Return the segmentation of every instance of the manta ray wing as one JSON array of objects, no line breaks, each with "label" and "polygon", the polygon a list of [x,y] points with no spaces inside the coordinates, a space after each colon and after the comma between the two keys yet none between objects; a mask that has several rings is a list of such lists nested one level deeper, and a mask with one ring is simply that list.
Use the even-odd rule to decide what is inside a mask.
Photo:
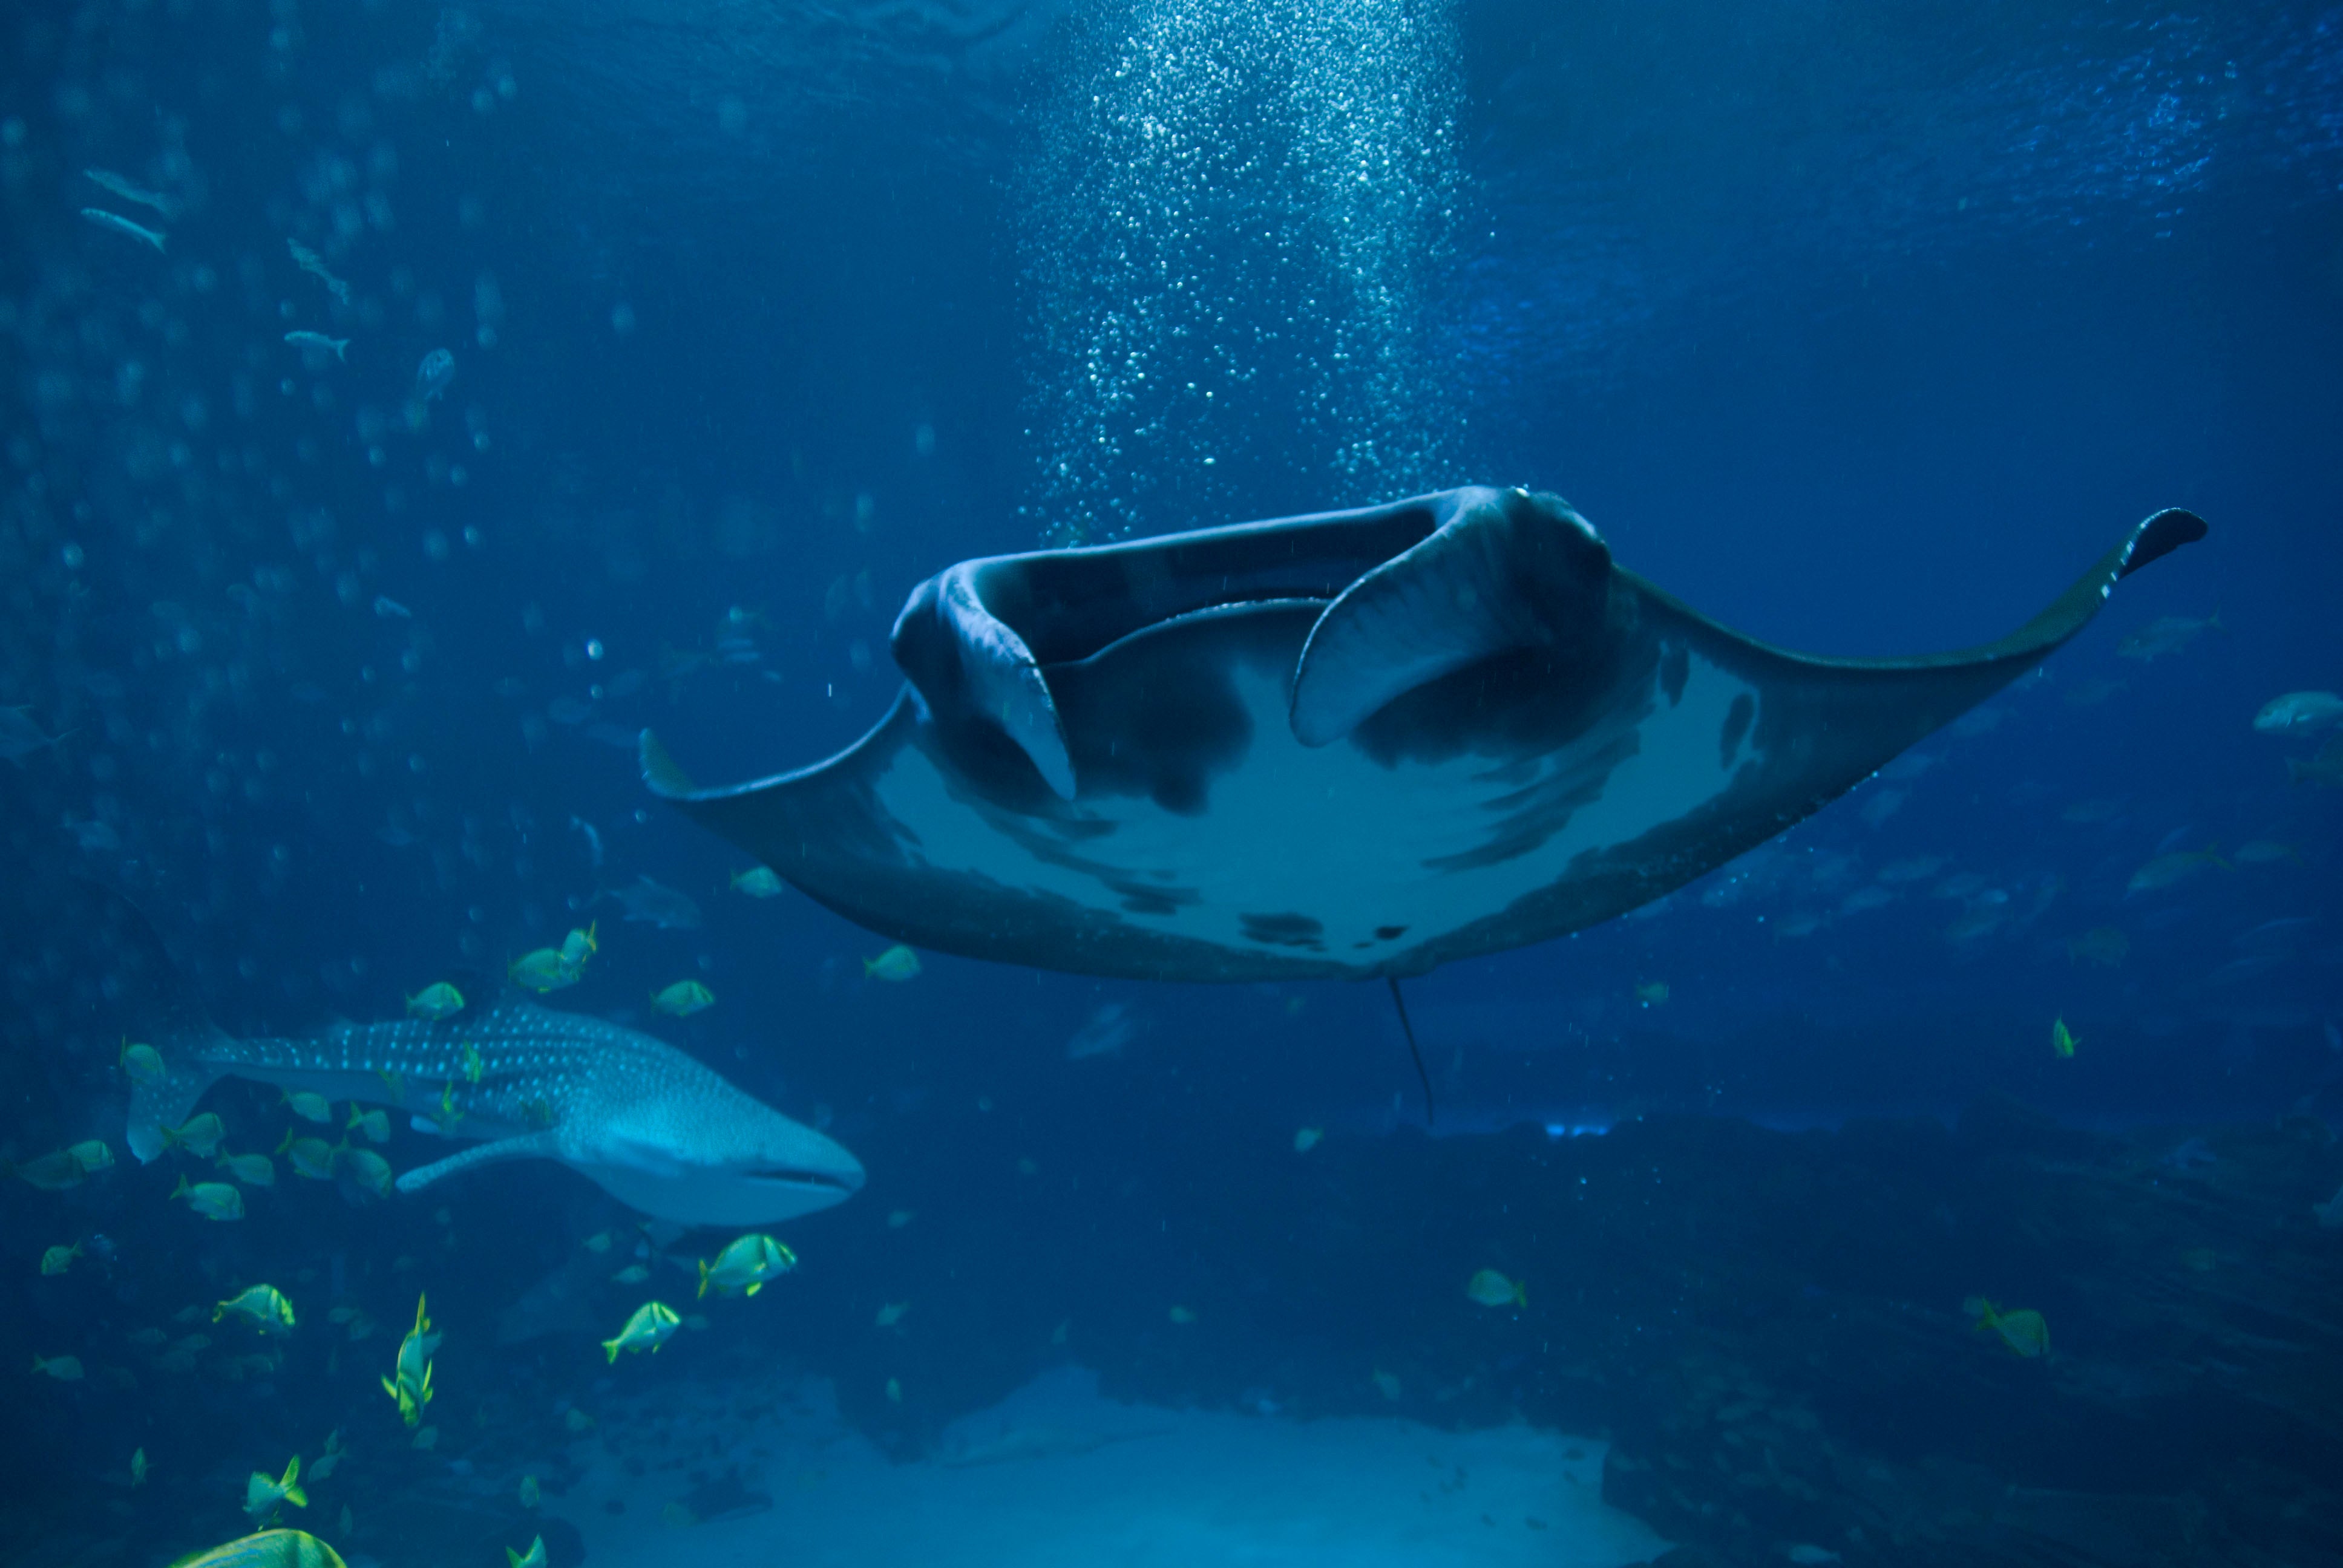
[{"label": "manta ray wing", "polygon": [[649,787],[830,909],[885,937],[933,950],[1060,970],[1132,978],[1213,981],[1397,976],[1580,930],[1661,897],[1800,820],[2038,662],[2087,623],[2117,579],[2207,531],[2194,514],[2167,509],[2140,524],[2035,620],[2002,640],[1962,652],[1887,659],[1838,659],[1786,653],[1728,630],[1614,564],[1594,529],[1555,498],[1473,487],[1368,509],[962,563],[916,588],[894,631],[893,651],[910,683],[871,733],[828,762],[733,789],[698,789],[648,731],[641,759]]}]

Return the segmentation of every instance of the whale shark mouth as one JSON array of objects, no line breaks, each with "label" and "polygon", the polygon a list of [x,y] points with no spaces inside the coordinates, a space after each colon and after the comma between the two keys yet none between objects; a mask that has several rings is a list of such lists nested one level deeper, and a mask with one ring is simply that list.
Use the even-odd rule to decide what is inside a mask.
[{"label": "whale shark mouth", "polygon": [[860,1171],[847,1177],[830,1172],[778,1167],[769,1169],[743,1171],[739,1174],[741,1179],[757,1185],[837,1193],[840,1200],[860,1191],[865,1179]]}]

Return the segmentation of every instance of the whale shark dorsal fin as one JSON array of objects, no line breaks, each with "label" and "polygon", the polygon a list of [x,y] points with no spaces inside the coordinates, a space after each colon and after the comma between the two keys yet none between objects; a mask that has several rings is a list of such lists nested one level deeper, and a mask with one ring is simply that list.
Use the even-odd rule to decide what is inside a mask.
[{"label": "whale shark dorsal fin", "polygon": [[1312,628],[1296,668],[1291,712],[1292,733],[1304,747],[1322,747],[1341,739],[1395,697],[1511,648],[1547,647],[1567,658],[1574,644],[1593,648],[1604,627],[1611,556],[1590,525],[1555,497],[1473,487],[1437,498],[1440,525],[1429,537],[1364,575],[1337,596]]},{"label": "whale shark dorsal fin", "polygon": [[528,1159],[560,1159],[563,1151],[557,1130],[548,1129],[473,1146],[436,1162],[403,1172],[395,1182],[399,1191],[411,1193],[453,1174],[483,1165]]}]

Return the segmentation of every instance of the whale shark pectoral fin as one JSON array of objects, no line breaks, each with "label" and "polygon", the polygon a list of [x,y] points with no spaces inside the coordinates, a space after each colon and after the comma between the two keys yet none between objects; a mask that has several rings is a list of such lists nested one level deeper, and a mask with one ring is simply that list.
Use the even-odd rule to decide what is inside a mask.
[{"label": "whale shark pectoral fin", "polygon": [[1342,738],[1393,698],[1510,648],[1547,647],[1566,658],[1575,644],[1592,648],[1604,628],[1611,556],[1592,528],[1555,497],[1475,487],[1439,498],[1446,517],[1429,537],[1355,580],[1329,605],[1312,628],[1297,664],[1290,717],[1293,735],[1303,746],[1322,747]]},{"label": "whale shark pectoral fin", "polygon": [[1062,799],[1073,799],[1077,785],[1057,706],[1033,653],[1021,636],[983,604],[981,573],[984,561],[956,566],[917,588],[898,620],[891,639],[896,658],[930,710],[940,717],[975,719],[997,727],[1027,756],[1050,789]]},{"label": "whale shark pectoral fin", "polygon": [[562,1151],[557,1132],[551,1129],[479,1144],[435,1162],[405,1172],[397,1179],[396,1185],[400,1191],[411,1193],[451,1175],[483,1165],[528,1159],[562,1159]]}]

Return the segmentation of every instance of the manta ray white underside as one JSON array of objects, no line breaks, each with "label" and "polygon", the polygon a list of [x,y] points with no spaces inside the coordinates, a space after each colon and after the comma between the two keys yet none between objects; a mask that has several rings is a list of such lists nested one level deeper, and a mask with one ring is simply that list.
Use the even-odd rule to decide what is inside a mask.
[{"label": "manta ray white underside", "polygon": [[1372,508],[961,563],[919,586],[896,624],[891,646],[910,682],[872,732],[827,762],[731,789],[697,789],[648,731],[641,759],[649,787],[826,905],[881,935],[933,950],[1074,972],[1188,981],[1398,976],[1582,930],[1664,895],[1799,820],[2034,665],[2086,624],[2120,578],[2207,531],[2194,514],[2167,509],[2142,522],[2029,625],[1986,648],[1902,659],[1835,659],[1786,653],[1729,631],[1615,565],[1594,528],[1555,497],[1472,487]]}]

